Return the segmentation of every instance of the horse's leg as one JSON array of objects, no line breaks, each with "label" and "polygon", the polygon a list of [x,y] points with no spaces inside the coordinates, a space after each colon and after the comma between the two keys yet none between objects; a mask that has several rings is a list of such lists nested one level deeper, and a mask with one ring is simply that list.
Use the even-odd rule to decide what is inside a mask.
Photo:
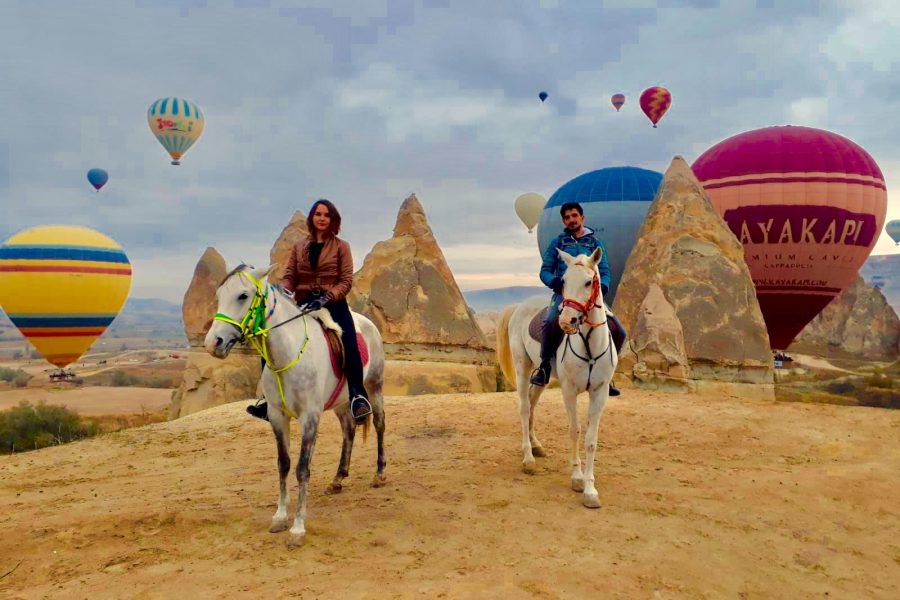
[{"label": "horse's leg", "polygon": [[519,410],[522,426],[523,471],[528,474],[535,474],[535,460],[531,440],[531,428],[530,424],[533,404],[537,402],[543,388],[531,385],[529,380],[530,376],[526,364],[518,364],[517,369],[517,388],[519,396]]},{"label": "horse's leg", "polygon": [[270,532],[275,533],[286,530],[288,526],[287,506],[288,502],[287,481],[291,461],[289,456],[290,436],[290,420],[279,410],[269,409],[268,416],[276,441],[279,478],[279,497],[277,509],[272,519]]},{"label": "horse's leg", "polygon": [[579,448],[580,427],[577,414],[577,395],[578,391],[573,384],[566,382],[562,382],[562,393],[567,412],[569,429],[570,445],[570,464],[572,468],[571,481],[571,486],[573,490],[580,492],[584,490],[584,479],[581,462]]},{"label": "horse's leg", "polygon": [[600,508],[599,496],[595,486],[594,467],[594,460],[598,442],[598,430],[603,410],[608,399],[609,387],[605,384],[590,393],[588,416],[588,423],[585,440],[585,474],[583,504],[589,508]]},{"label": "horse's leg", "polygon": [[530,398],[529,433],[529,438],[532,448],[532,452],[535,457],[545,457],[546,453],[535,434],[535,416],[534,418],[536,404],[537,404],[541,394],[539,393]]},{"label": "horse's leg", "polygon": [[301,413],[302,435],[301,448],[296,473],[299,484],[299,497],[294,521],[290,531],[290,536],[288,542],[288,547],[296,547],[302,544],[306,533],[305,526],[307,493],[310,474],[310,464],[315,446],[320,413]]},{"label": "horse's leg", "polygon": [[326,494],[336,494],[342,492],[342,480],[349,475],[349,467],[356,429],[354,421],[349,409],[349,405],[345,405],[335,411],[341,425],[343,437],[343,443],[339,466],[336,474],[331,484],[326,490]]},{"label": "horse's leg", "polygon": [[381,382],[373,387],[372,395],[373,419],[377,437],[377,470],[372,482],[372,487],[380,487],[386,484],[386,477],[384,473],[386,465],[386,460],[384,450],[385,416],[383,391]]}]

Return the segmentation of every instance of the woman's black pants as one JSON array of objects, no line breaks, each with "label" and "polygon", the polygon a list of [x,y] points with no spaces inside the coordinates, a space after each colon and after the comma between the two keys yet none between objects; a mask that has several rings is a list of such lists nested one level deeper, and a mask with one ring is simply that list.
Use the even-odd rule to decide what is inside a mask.
[{"label": "woman's black pants", "polygon": [[[330,303],[324,307],[328,310],[331,316],[342,329],[342,340],[345,358],[345,373],[348,383],[349,395],[351,399],[355,396],[361,394],[368,398],[363,382],[363,367],[358,345],[355,327],[349,307],[345,299]],[[311,298],[305,298],[297,304],[302,306],[304,302]],[[266,360],[262,359],[261,364],[264,369]]]}]

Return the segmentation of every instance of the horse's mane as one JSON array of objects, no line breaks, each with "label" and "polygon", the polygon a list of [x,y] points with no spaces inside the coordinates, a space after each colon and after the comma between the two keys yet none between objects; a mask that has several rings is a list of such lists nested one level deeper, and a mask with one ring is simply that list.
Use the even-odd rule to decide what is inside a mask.
[{"label": "horse's mane", "polygon": [[219,286],[223,285],[228,279],[237,273],[254,268],[250,265],[246,264],[242,262],[225,276],[220,282]]}]

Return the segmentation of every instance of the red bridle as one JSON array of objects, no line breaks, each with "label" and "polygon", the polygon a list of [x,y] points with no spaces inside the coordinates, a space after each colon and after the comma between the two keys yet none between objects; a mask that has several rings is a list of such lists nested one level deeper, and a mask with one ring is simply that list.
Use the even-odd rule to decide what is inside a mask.
[{"label": "red bridle", "polygon": [[583,322],[593,327],[597,327],[606,324],[606,322],[596,323],[591,322],[587,317],[588,313],[597,306],[597,301],[600,296],[600,285],[599,276],[595,270],[592,285],[592,290],[587,302],[583,304],[571,298],[564,298],[562,302],[562,306],[571,308],[583,314]]}]

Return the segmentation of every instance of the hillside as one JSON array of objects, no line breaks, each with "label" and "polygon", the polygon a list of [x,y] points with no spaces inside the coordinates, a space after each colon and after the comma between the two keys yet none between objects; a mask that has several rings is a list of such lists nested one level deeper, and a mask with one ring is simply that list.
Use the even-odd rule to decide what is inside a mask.
[{"label": "hillside", "polygon": [[[337,467],[340,433],[333,415],[324,416],[312,468],[306,546],[290,552],[283,534],[267,533],[278,491],[271,429],[246,415],[241,401],[175,420],[63,446],[6,457],[0,475],[0,572],[7,597],[205,597],[214,589],[217,597],[377,597],[694,598],[900,598],[897,568],[900,511],[893,499],[900,484],[900,411],[755,401],[715,396],[690,396],[629,390],[609,402],[602,422],[597,474],[603,509],[589,512],[570,489],[565,413],[558,390],[550,390],[537,408],[537,432],[549,454],[533,477],[522,474],[518,419],[512,393],[387,399],[387,488],[369,488],[374,468],[374,440],[357,445],[342,495],[322,494]],[[294,473],[288,478],[292,503],[297,498]]]},{"label": "hillside", "polygon": [[550,292],[548,288],[541,286],[514,286],[509,287],[468,291],[463,293],[467,303],[474,311],[478,312],[502,310],[506,305],[517,303],[527,298],[537,295],[546,295],[549,303]]}]

